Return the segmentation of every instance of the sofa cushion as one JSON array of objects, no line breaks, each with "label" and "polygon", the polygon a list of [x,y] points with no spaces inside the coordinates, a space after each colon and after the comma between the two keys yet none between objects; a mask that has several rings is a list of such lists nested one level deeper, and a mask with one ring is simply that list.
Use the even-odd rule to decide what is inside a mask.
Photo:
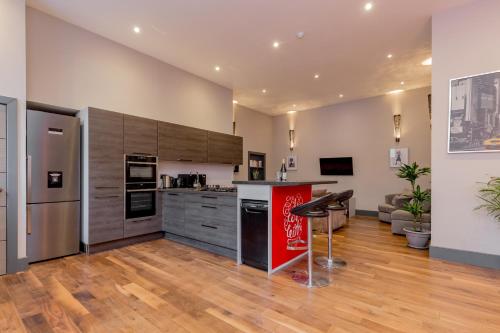
[{"label": "sofa cushion", "polygon": [[392,205],[388,204],[380,204],[378,207],[378,211],[380,212],[391,213],[397,208]]},{"label": "sofa cushion", "polygon": [[[414,218],[412,214],[404,210],[396,210],[391,213],[391,220],[410,221],[410,222],[414,220]],[[431,221],[431,215],[428,213],[424,213],[422,216],[422,222],[425,223],[430,223]]]},{"label": "sofa cushion", "polygon": [[393,197],[392,205],[399,209],[399,208],[403,208],[405,204],[406,203],[410,201],[412,199],[411,196],[403,195],[397,195]]}]

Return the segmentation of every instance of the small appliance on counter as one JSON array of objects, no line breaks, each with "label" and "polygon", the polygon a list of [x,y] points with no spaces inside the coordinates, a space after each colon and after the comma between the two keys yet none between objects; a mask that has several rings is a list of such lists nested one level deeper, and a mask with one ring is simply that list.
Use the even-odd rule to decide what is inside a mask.
[{"label": "small appliance on counter", "polygon": [[177,178],[167,175],[164,174],[160,176],[160,188],[173,188],[177,187]]},{"label": "small appliance on counter", "polygon": [[190,173],[192,174],[179,174],[177,180],[177,187],[182,188],[193,188],[196,183],[197,185],[197,183],[202,187],[206,186],[206,174],[194,174]]}]

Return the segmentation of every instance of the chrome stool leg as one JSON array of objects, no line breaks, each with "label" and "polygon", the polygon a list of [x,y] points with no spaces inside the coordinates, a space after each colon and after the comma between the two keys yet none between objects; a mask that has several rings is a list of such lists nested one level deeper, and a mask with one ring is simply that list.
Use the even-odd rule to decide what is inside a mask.
[{"label": "chrome stool leg", "polygon": [[316,264],[327,270],[332,270],[336,268],[340,268],[346,266],[347,263],[343,260],[339,258],[332,257],[332,237],[333,239],[332,224],[333,214],[331,210],[330,210],[328,218],[328,257],[323,256],[317,257],[315,260]]},{"label": "chrome stool leg", "polygon": [[307,278],[304,273],[293,273],[292,279],[301,284],[306,284],[308,288],[316,287],[320,287],[329,286],[330,282],[329,278],[319,273],[313,273],[313,252],[312,248],[313,242],[312,225],[313,217],[308,217],[308,263]]}]

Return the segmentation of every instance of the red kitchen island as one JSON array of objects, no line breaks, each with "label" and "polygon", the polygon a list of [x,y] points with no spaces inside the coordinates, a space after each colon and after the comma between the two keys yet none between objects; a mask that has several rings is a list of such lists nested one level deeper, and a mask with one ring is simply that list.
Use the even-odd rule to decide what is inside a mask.
[{"label": "red kitchen island", "polygon": [[310,201],[312,196],[312,185],[329,184],[336,184],[338,181],[321,181],[297,182],[291,181],[287,182],[267,181],[232,181],[238,187],[237,253],[237,264],[246,264],[266,271],[272,274],[290,265],[307,254],[307,250],[290,250],[289,245],[300,241],[307,242],[307,219],[290,214],[290,210],[296,206]]}]

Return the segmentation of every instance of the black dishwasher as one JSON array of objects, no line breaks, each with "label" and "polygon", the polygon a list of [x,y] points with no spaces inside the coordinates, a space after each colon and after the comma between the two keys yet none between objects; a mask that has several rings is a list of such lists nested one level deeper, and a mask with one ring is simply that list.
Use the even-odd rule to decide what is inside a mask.
[{"label": "black dishwasher", "polygon": [[241,247],[242,263],[259,269],[268,270],[268,201],[246,200],[242,200],[241,207]]}]

